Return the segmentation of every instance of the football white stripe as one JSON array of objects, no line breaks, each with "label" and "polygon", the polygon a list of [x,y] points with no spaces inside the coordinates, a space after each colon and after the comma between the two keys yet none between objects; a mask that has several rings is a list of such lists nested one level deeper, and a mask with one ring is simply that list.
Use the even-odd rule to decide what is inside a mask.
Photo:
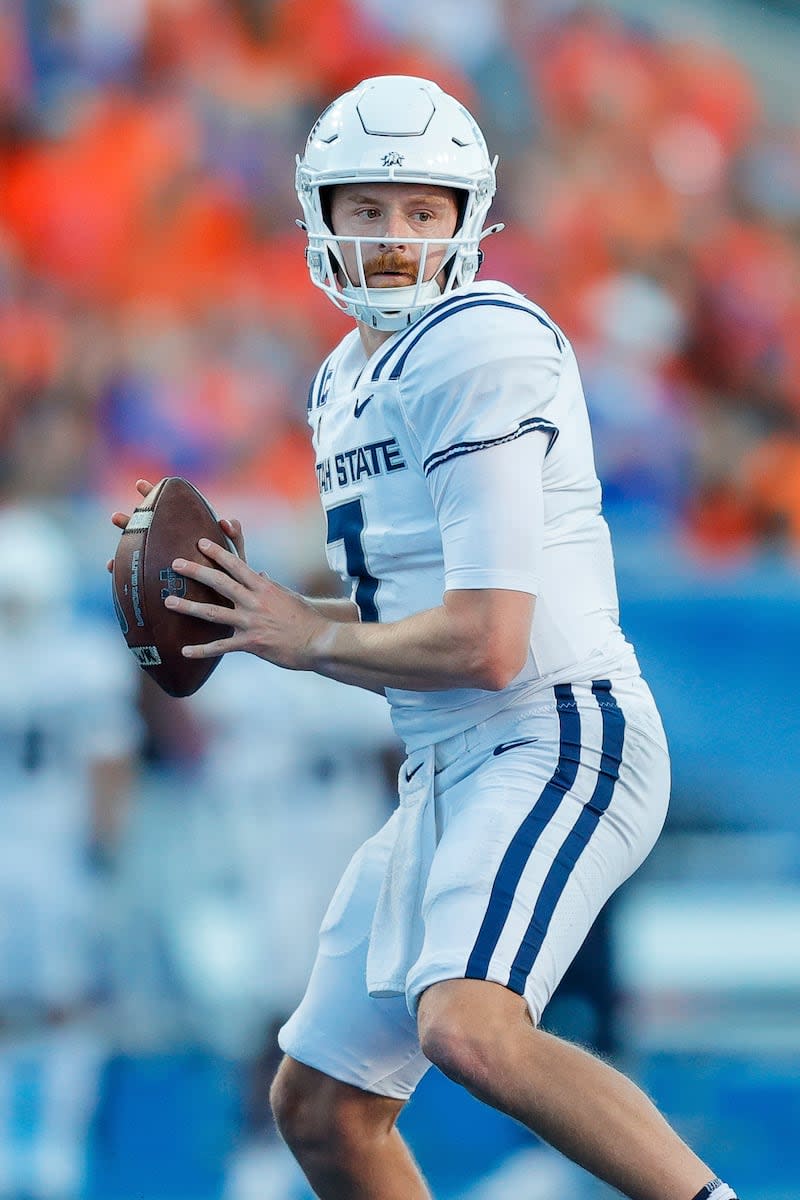
[{"label": "football white stripe", "polygon": [[149,529],[153,519],[154,513],[153,509],[140,510],[136,509],[131,516],[126,528],[126,532],[135,532]]}]

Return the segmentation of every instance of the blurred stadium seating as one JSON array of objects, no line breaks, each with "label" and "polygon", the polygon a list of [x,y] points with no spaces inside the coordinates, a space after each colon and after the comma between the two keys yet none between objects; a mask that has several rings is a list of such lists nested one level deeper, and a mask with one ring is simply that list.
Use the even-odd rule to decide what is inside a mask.
[{"label": "blurred stadium seating", "polygon": [[[133,0],[0,0],[0,513],[22,507],[53,522],[72,547],[79,621],[107,632],[113,620],[103,562],[115,543],[106,513],[131,503],[134,479],[184,473],[245,524],[251,558],[292,585],[325,586],[315,481],[304,423],[306,387],[320,357],[348,326],[308,282],[293,190],[294,159],[315,116],[335,94],[369,74],[403,72],[432,76],[474,108],[500,161],[496,216],[508,229],[488,243],[484,276],[505,278],[547,308],[577,346],[595,429],[597,459],[618,556],[623,619],[663,709],[676,760],[673,811],[661,848],[612,909],[613,938],[600,953],[617,972],[612,996],[579,984],[583,1004],[614,1008],[617,1052],[750,1200],[796,1200],[800,1161],[793,1132],[800,1117],[800,984],[774,964],[798,957],[800,718],[787,670],[800,642],[800,126],[783,99],[795,82],[777,69],[800,55],[797,5],[780,1],[780,47],[760,6],[698,4],[682,29],[675,5],[535,0]],[[278,852],[297,926],[275,894],[256,894],[236,815],[220,805],[222,749],[236,715],[238,667],[224,663],[195,704],[169,702],[140,679],[140,695],[126,700],[136,761],[129,815],[90,872],[103,914],[102,955],[74,1028],[73,1072],[85,1059],[87,1018],[105,1057],[96,1102],[91,1084],[81,1094],[95,1127],[53,1128],[65,1099],[47,1073],[48,1020],[33,1029],[0,1000],[0,1200],[251,1200],[300,1200],[308,1194],[270,1135],[264,1090],[275,1064],[274,1027],[299,986],[322,893],[308,887],[315,868]],[[281,806],[287,766],[302,761],[305,780],[296,826],[318,827],[316,856],[329,874],[389,799],[385,779],[398,750],[380,717],[337,699],[337,747],[324,741],[325,694],[284,695],[270,673],[262,726],[253,722],[262,758],[236,758],[241,790],[267,779],[264,807],[247,810],[265,846],[292,837],[293,813]],[[609,1195],[551,1160],[529,1138],[431,1075],[406,1113],[407,1131],[442,1198],[511,1195],[538,1200],[538,1186],[569,1200]],[[761,913],[773,971],[757,988],[741,967],[742,942],[719,940],[720,887],[743,878],[721,901],[734,930],[756,936],[743,914]],[[297,948],[292,977],[263,978],[270,947],[253,942],[266,908],[269,925]],[[369,758],[373,797],[354,815],[347,752]],[[563,1026],[593,1036],[578,1003],[557,1012]],[[325,855],[321,810],[338,813],[338,844]],[[705,985],[688,969],[715,938]],[[431,1105],[447,1125],[431,1146]],[[0,744],[12,748],[8,710]]]}]

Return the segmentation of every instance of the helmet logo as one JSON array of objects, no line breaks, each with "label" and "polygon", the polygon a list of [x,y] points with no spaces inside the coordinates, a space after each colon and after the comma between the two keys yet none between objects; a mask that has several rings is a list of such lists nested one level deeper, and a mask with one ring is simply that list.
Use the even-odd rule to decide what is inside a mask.
[{"label": "helmet logo", "polygon": [[403,155],[395,151],[391,151],[383,156],[382,161],[382,165],[386,167],[397,166],[402,166],[404,159]]}]

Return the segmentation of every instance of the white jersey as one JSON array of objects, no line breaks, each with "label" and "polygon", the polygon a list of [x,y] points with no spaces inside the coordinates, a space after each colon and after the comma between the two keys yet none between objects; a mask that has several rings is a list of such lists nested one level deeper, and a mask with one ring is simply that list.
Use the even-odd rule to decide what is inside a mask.
[{"label": "white jersey", "polygon": [[595,470],[589,423],[575,356],[565,336],[541,309],[506,284],[482,281],[440,300],[414,325],[393,335],[367,360],[357,329],[346,336],[323,364],[310,389],[309,406],[318,481],[327,523],[327,550],[330,566],[349,582],[363,621],[391,622],[441,604],[446,590],[488,588],[519,590],[536,596],[529,655],[522,671],[504,690],[386,691],[396,729],[410,750],[450,737],[507,708],[527,704],[555,685],[639,673],[634,651],[619,629],[617,597],[609,533],[601,512],[601,491]]}]

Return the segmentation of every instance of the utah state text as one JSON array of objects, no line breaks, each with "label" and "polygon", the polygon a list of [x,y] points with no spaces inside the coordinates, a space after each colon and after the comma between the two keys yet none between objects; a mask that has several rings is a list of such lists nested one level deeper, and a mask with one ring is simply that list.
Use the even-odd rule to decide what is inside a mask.
[{"label": "utah state text", "polygon": [[405,469],[407,467],[396,439],[392,438],[368,443],[358,447],[340,452],[331,458],[327,458],[317,463],[316,468],[319,489],[322,494],[329,492],[336,486],[343,487],[364,479]]}]

